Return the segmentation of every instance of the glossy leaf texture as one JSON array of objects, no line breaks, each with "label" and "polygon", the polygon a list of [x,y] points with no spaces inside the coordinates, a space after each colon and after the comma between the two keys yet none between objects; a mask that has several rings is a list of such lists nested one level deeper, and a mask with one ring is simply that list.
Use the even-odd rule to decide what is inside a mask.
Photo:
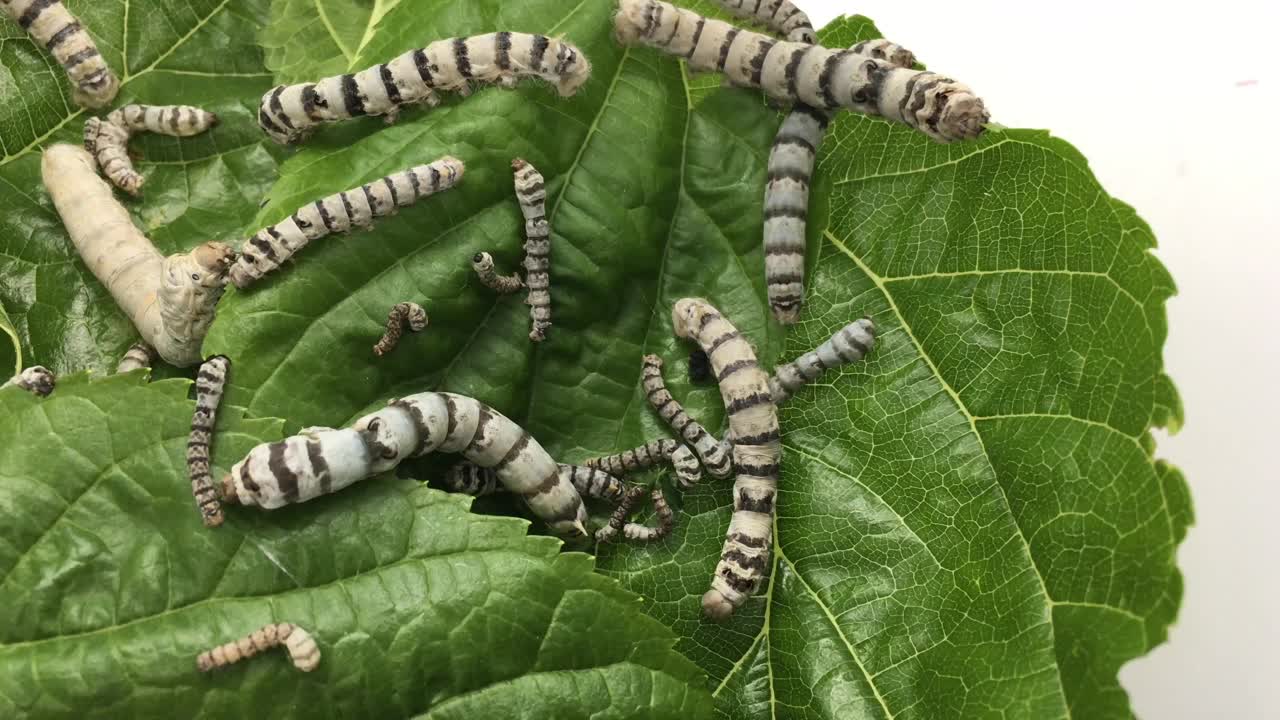
[{"label": "glossy leaf texture", "polygon": [[[672,632],[642,613],[633,595],[595,572],[589,555],[559,552],[558,540],[528,535],[521,520],[469,513],[467,499],[394,478],[369,482],[301,508],[269,513],[247,508],[227,508],[228,522],[214,531],[202,526],[191,495],[184,461],[192,404],[184,378],[147,383],[141,372],[89,381],[84,374],[63,379],[50,397],[42,400],[16,388],[0,390],[0,704],[3,717],[282,717],[583,717],[634,718],[710,717],[712,707],[704,673],[672,650]],[[307,675],[294,669],[280,650],[204,675],[195,669],[196,654],[274,621],[306,627],[318,639],[322,655],[319,667]],[[258,442],[280,436],[280,420],[247,420],[233,410],[218,420],[215,463],[221,471]]]}]

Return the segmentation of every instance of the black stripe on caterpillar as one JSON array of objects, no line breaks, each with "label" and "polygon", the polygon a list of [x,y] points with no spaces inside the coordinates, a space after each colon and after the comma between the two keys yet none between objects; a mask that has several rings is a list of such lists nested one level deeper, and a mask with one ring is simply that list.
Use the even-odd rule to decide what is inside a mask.
[{"label": "black stripe on caterpillar", "polygon": [[402,302],[396,304],[390,311],[386,322],[384,335],[373,347],[374,355],[381,356],[393,350],[398,344],[406,327],[412,332],[420,332],[428,326],[428,317],[426,311],[416,303],[410,302]]},{"label": "black stripe on caterpillar", "polygon": [[512,88],[520,77],[538,77],[554,85],[561,96],[572,96],[590,78],[590,63],[577,47],[560,40],[541,35],[502,31],[469,37],[443,39],[356,73],[329,77],[316,82],[274,87],[262,97],[258,115],[260,127],[277,143],[298,142],[316,125],[367,115],[384,116],[393,121],[402,106],[413,104],[438,105],[437,91],[455,91],[469,95],[471,83],[492,83]]},{"label": "black stripe on caterpillar", "polygon": [[666,388],[662,374],[662,361],[656,354],[644,355],[642,367],[642,386],[648,402],[665,422],[692,448],[709,474],[717,478],[728,477],[733,471],[732,457],[725,450],[717,439],[687,413],[681,405]]},{"label": "black stripe on caterpillar", "polygon": [[496,271],[492,256],[487,252],[480,252],[472,257],[472,266],[474,271],[483,285],[501,294],[513,294],[526,286],[517,272],[509,275],[499,275]]},{"label": "black stripe on caterpillar", "polygon": [[294,666],[304,672],[310,672],[318,667],[321,657],[319,648],[313,636],[304,629],[294,624],[285,622],[269,624],[240,639],[223,644],[200,654],[197,658],[197,668],[202,672],[207,672],[230,665],[270,649],[283,645],[286,649]]},{"label": "black stripe on caterpillar", "polygon": [[89,108],[99,108],[108,105],[115,97],[119,88],[119,79],[110,69],[91,36],[79,21],[58,0],[0,0],[0,6],[22,28],[29,33],[33,41],[50,52],[67,73],[73,87],[73,97],[77,104]]},{"label": "black stripe on caterpillar", "polygon": [[155,349],[143,342],[137,342],[130,346],[116,367],[116,373],[120,374],[144,368],[150,368],[156,357]]},{"label": "black stripe on caterpillar", "polygon": [[534,166],[519,157],[512,161],[515,190],[524,219],[526,236],[524,264],[526,284],[529,290],[526,301],[530,308],[531,328],[529,337],[532,342],[543,342],[551,325],[551,301],[549,287],[551,232],[545,206],[546,190],[544,178]]},{"label": "black stripe on caterpillar", "polygon": [[2,385],[0,387],[16,386],[39,397],[46,397],[54,390],[56,383],[56,377],[53,372],[42,366],[36,365],[25,369]]},{"label": "black stripe on caterpillar", "polygon": [[113,111],[105,119],[89,118],[84,126],[84,146],[95,158],[104,175],[117,187],[136,197],[146,179],[137,172],[129,155],[127,144],[133,133],[143,131],[179,137],[189,137],[206,131],[218,123],[217,115],[192,106],[157,106],[130,104]]},{"label": "black stripe on caterpillar", "polygon": [[586,460],[582,464],[591,467],[597,467],[612,475],[619,476],[647,469],[662,463],[668,463],[672,466],[679,485],[686,489],[701,480],[702,463],[692,449],[680,442],[670,439],[660,439],[648,442],[644,445],[615,454]]},{"label": "black stripe on caterpillar", "polygon": [[309,243],[333,233],[344,233],[355,227],[369,227],[375,218],[390,214],[423,198],[453,187],[464,177],[465,164],[452,156],[445,156],[429,164],[417,166],[394,173],[356,188],[333,194],[303,206],[282,221],[259,231],[244,243],[230,274],[231,280],[238,288],[245,288],[276,269]]},{"label": "black stripe on caterpillar", "polygon": [[234,467],[222,483],[224,501],[273,509],[331,493],[359,481],[390,470],[407,458],[434,452],[456,452],[481,467],[493,468],[504,488],[520,496],[533,513],[559,535],[585,536],[587,513],[578,492],[535,438],[496,410],[472,398],[449,393],[425,392],[390,401],[387,407],[359,419],[352,427],[338,430],[314,428],[280,441],[258,445]]},{"label": "black stripe on caterpillar", "polygon": [[812,23],[807,16],[789,0],[714,0],[715,3],[727,9],[734,15],[759,22],[774,32],[793,42],[813,44],[817,40]]},{"label": "black stripe on caterpillar", "polygon": [[218,408],[223,394],[230,366],[229,358],[220,355],[212,357],[200,366],[196,380],[196,404],[186,451],[187,467],[193,495],[205,526],[211,528],[220,526],[224,520],[220,502],[211,474],[211,446]]},{"label": "black stripe on caterpillar", "polygon": [[989,119],[984,103],[967,86],[935,73],[905,68],[849,50],[834,50],[815,45],[777,40],[656,0],[619,0],[619,10],[615,17],[615,32],[620,42],[627,45],[644,44],[685,59],[693,71],[723,72],[732,85],[761,89],[771,99],[790,103],[799,102],[824,110],[843,108],[902,122],[943,143],[981,136]]},{"label": "black stripe on caterpillar", "polygon": [[733,464],[737,474],[734,486],[734,511],[720,559],[709,590],[702,599],[704,614],[715,620],[725,619],[757,590],[767,568],[771,549],[773,513],[782,458],[782,448],[776,408],[769,388],[768,377],[760,367],[750,344],[733,325],[705,300],[698,298],[684,298],[674,304],[672,317],[675,336],[695,340],[707,353],[718,382],[733,437]]}]

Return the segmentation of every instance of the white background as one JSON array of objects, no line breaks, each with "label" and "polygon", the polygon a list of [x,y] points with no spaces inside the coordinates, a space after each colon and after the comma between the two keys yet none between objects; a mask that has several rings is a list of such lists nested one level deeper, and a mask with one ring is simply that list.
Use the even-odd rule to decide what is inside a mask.
[{"label": "white background", "polygon": [[886,37],[911,49],[929,66],[970,84],[986,101],[995,121],[1010,127],[1048,128],[1080,149],[1109,193],[1133,205],[1152,226],[1161,246],[1157,253],[1180,286],[1169,306],[1170,330],[1164,358],[1186,406],[1186,426],[1176,437],[1159,437],[1159,455],[1183,468],[1194,495],[1196,522],[1178,555],[1186,587],[1181,613],[1168,642],[1120,672],[1137,714],[1146,720],[1193,718],[1279,718],[1280,588],[1280,434],[1280,321],[1280,28],[1280,1],[1222,0],[1213,3],[1077,0],[1069,3],[1034,0],[795,0],[819,27],[843,12],[872,17]]}]

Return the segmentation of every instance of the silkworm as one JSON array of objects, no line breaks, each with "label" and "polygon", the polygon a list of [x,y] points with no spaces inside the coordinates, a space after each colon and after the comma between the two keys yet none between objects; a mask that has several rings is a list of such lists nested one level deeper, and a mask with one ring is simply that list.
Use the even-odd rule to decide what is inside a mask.
[{"label": "silkworm", "polygon": [[402,106],[421,103],[432,107],[440,102],[435,91],[455,91],[469,95],[471,82],[496,84],[512,88],[521,77],[536,77],[551,83],[563,97],[574,95],[590,76],[590,63],[576,46],[541,35],[505,31],[464,38],[451,38],[434,42],[423,48],[407,52],[387,62],[352,74],[329,77],[316,82],[274,87],[262,97],[258,115],[259,126],[277,143],[298,142],[316,125],[363,116],[386,116],[393,121]]},{"label": "silkworm", "polygon": [[196,403],[186,453],[188,472],[193,495],[205,526],[211,528],[220,526],[224,520],[220,502],[211,475],[210,451],[217,412],[224,390],[231,361],[225,356],[213,356],[201,365],[196,378]]},{"label": "silkworm", "polygon": [[238,288],[245,288],[276,269],[309,243],[334,233],[344,233],[355,227],[369,227],[375,218],[391,214],[398,208],[410,205],[421,199],[455,186],[464,176],[465,164],[452,156],[446,156],[426,165],[421,165],[397,172],[358,187],[330,195],[303,206],[286,219],[260,230],[244,243],[229,277]]},{"label": "silkworm", "polygon": [[577,491],[534,437],[496,410],[472,398],[448,393],[426,392],[391,401],[385,408],[360,418],[352,427],[338,430],[313,429],[277,442],[260,444],[234,466],[222,484],[224,501],[272,509],[335,492],[356,482],[393,469],[405,459],[437,451],[456,452],[480,467],[493,469],[504,488],[520,496],[533,513],[559,535],[585,535],[586,510]]},{"label": "silkworm", "polygon": [[120,374],[143,368],[150,368],[156,357],[155,349],[143,342],[137,342],[130,346],[116,368],[116,373]]},{"label": "silkworm", "polygon": [[2,385],[1,387],[15,386],[41,397],[48,396],[56,386],[56,377],[53,372],[42,366],[37,365],[25,369]]},{"label": "silkworm", "polygon": [[551,325],[551,305],[549,289],[550,239],[550,226],[546,216],[545,204],[546,194],[544,178],[533,165],[520,158],[512,160],[515,190],[525,222],[526,239],[524,265],[526,272],[525,281],[529,289],[526,302],[530,307],[531,329],[529,336],[532,342],[543,342]]},{"label": "silkworm", "polygon": [[876,340],[876,326],[870,318],[862,318],[843,327],[815,349],[804,354],[793,362],[777,366],[769,384],[774,403],[779,405],[787,401],[797,390],[816,379],[825,371],[850,363],[862,360],[874,347]]},{"label": "silkworm", "polygon": [[378,343],[373,346],[374,355],[381,356],[393,350],[397,345],[406,327],[412,332],[419,332],[426,328],[428,323],[428,315],[422,307],[412,302],[403,302],[395,304],[389,313],[384,334]]},{"label": "silkworm", "polygon": [[127,211],[114,196],[110,185],[98,176],[94,160],[83,148],[57,143],[43,152],[42,179],[75,247],[93,274],[102,282],[148,344],[166,361],[181,368],[202,362],[201,345],[214,318],[215,305],[223,294],[234,251],[222,243],[208,241],[189,252],[162,257],[150,241],[137,229]]},{"label": "silkworm", "polygon": [[599,543],[611,542],[624,527],[635,505],[644,494],[644,489],[638,486],[630,489],[618,503],[605,526],[598,529],[594,536],[595,541]]},{"label": "silkworm", "polygon": [[983,103],[967,86],[935,73],[898,67],[887,61],[862,55],[849,49],[835,50],[816,45],[777,40],[656,0],[619,0],[619,10],[615,17],[615,32],[620,42],[627,45],[643,44],[685,59],[692,70],[723,72],[732,85],[760,89],[772,100],[790,103],[799,102],[825,111],[843,108],[904,123],[943,143],[980,136],[990,118]]},{"label": "silkworm", "polygon": [[750,344],[735,327],[704,299],[684,297],[673,306],[673,328],[677,337],[695,340],[707,353],[718,382],[733,437],[733,464],[737,474],[734,486],[734,510],[720,560],[708,591],[702,599],[704,614],[717,620],[726,618],[756,591],[768,565],[772,536],[772,520],[782,457],[782,449],[776,408],[769,388],[768,377],[760,367]]},{"label": "silkworm", "polygon": [[717,478],[727,477],[733,472],[732,459],[717,439],[687,413],[666,388],[662,375],[662,360],[655,354],[644,355],[642,367],[642,387],[649,403],[666,423],[691,446],[708,473]]},{"label": "silkworm", "polygon": [[629,540],[640,542],[653,542],[667,537],[673,530],[675,521],[674,514],[667,501],[661,487],[655,486],[650,490],[651,499],[658,522],[658,527],[652,527],[637,523],[626,523],[622,529],[624,536]]},{"label": "silkworm", "polygon": [[73,97],[77,104],[91,109],[107,106],[115,97],[119,88],[119,79],[111,70],[84,26],[58,0],[0,0],[0,6],[19,26],[30,34],[34,42],[52,53],[67,74],[73,86]]},{"label": "silkworm", "polygon": [[483,285],[501,294],[510,294],[516,292],[525,286],[518,273],[513,273],[509,275],[500,275],[496,272],[492,256],[486,252],[480,252],[473,256],[472,261],[473,269]]},{"label": "silkworm", "polygon": [[710,363],[706,353],[700,349],[695,349],[690,351],[688,361],[688,379],[690,383],[699,384],[709,382],[713,377],[711,370]]},{"label": "silkworm", "polygon": [[498,491],[501,486],[494,471],[490,468],[482,468],[468,461],[462,461],[451,466],[446,473],[443,482],[445,489],[450,492],[459,493],[474,497],[479,497],[488,495]]},{"label": "silkworm", "polygon": [[197,668],[202,672],[208,672],[240,661],[281,645],[286,648],[295,667],[304,672],[313,671],[319,665],[321,654],[315,638],[307,631],[291,622],[269,624],[240,639],[224,644],[202,653],[197,658]]},{"label": "silkworm", "polygon": [[138,195],[146,179],[135,170],[126,145],[133,133],[143,131],[179,137],[188,137],[204,132],[219,123],[215,114],[190,106],[157,106],[130,104],[113,111],[105,119],[91,118],[86,121],[84,132],[84,146],[95,158],[104,175],[116,186],[132,195]]},{"label": "silkworm", "polygon": [[713,0],[719,5],[727,9],[735,15],[760,22],[774,32],[794,42],[801,43],[814,43],[816,39],[815,31],[807,15],[788,0]]},{"label": "silkworm", "polygon": [[612,475],[619,476],[651,468],[662,463],[669,463],[673,468],[678,482],[682,488],[690,487],[701,479],[702,463],[688,446],[671,439],[661,439],[648,442],[644,445],[615,454],[586,460],[582,464],[591,467],[597,467]]},{"label": "silkworm", "polygon": [[792,325],[798,320],[804,297],[804,266],[806,246],[806,229],[810,182],[817,151],[829,122],[826,114],[803,104],[797,104],[784,120],[774,140],[768,163],[768,177],[765,188],[763,237],[767,294],[772,312],[781,324]]},{"label": "silkworm", "polygon": [[[626,484],[621,480],[597,467],[559,463],[557,469],[560,480],[571,484],[580,496],[615,502],[619,502],[626,493]],[[474,463],[465,461],[452,466],[445,475],[444,484],[447,490],[477,497],[486,495],[499,491],[502,487],[494,469],[479,466]]]}]

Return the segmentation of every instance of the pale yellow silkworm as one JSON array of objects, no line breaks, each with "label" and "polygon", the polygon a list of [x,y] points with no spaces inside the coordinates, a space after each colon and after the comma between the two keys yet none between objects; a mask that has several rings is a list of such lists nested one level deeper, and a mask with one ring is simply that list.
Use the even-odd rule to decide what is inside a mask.
[{"label": "pale yellow silkworm", "polygon": [[73,97],[77,104],[89,108],[99,108],[108,105],[115,97],[119,88],[119,79],[110,69],[91,36],[80,22],[58,0],[0,0],[0,6],[23,29],[28,32],[35,43],[50,51],[66,72],[73,85]]},{"label": "pale yellow silkworm", "polygon": [[317,668],[321,659],[321,653],[315,639],[308,631],[294,624],[285,622],[267,625],[242,638],[224,644],[202,653],[197,658],[197,668],[202,672],[207,672],[230,665],[268,650],[282,645],[286,648],[295,667],[304,672],[311,672]]}]

